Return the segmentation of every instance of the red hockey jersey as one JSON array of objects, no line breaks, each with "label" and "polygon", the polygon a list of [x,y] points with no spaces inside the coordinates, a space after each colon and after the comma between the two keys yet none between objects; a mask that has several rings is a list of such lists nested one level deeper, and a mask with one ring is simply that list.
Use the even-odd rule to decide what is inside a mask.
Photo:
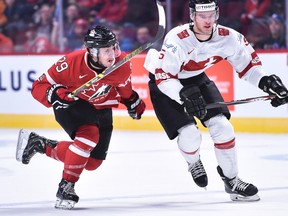
[{"label": "red hockey jersey", "polygon": [[[88,52],[85,50],[78,50],[64,56],[48,69],[49,70],[37,79],[33,84],[31,93],[34,98],[47,107],[51,107],[51,104],[47,101],[46,94],[47,89],[51,87],[54,84],[61,84],[67,87],[71,92],[97,75],[96,71],[92,70],[88,65]],[[129,61],[123,65],[85,90],[78,94],[77,97],[85,100],[94,105],[95,109],[99,109],[113,107],[118,107],[120,100],[129,98],[132,94],[131,75],[131,65]],[[124,52],[116,59],[116,63],[125,57]]]}]

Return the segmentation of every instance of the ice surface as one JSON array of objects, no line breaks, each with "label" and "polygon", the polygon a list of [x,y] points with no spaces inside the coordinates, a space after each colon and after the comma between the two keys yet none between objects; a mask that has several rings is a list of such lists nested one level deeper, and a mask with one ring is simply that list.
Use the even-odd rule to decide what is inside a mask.
[{"label": "ice surface", "polygon": [[[207,191],[196,186],[187,170],[187,165],[177,149],[176,140],[170,141],[163,132],[139,131],[122,131],[114,130],[107,159],[97,171],[84,171],[75,189],[80,199],[73,210],[59,210],[54,208],[55,196],[61,176],[63,164],[43,155],[35,155],[29,165],[23,165],[15,159],[16,144],[19,130],[13,129],[0,129],[0,216],[12,215],[31,216],[59,215],[102,216],[114,215],[137,216],[202,216],[207,215],[236,216],[240,215],[283,216],[288,214],[288,134],[236,134],[236,142],[238,154],[239,172],[239,177],[248,182],[255,184],[258,188],[261,201],[248,203],[235,203],[230,200],[229,195],[225,193],[223,183],[216,171],[217,166],[212,143],[208,133],[203,133],[203,143],[201,147],[201,158],[208,174],[208,182]],[[49,138],[61,140],[69,138],[62,130],[45,130],[35,129],[34,131]]]}]

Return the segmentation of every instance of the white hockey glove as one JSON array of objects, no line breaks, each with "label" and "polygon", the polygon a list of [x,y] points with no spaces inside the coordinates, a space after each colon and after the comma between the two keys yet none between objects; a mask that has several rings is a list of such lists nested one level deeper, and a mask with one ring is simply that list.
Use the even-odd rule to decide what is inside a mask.
[{"label": "white hockey glove", "polygon": [[266,76],[262,77],[259,83],[258,87],[262,90],[270,95],[276,95],[276,97],[271,100],[271,104],[273,107],[277,107],[286,103],[288,103],[288,91],[286,87],[284,85],[279,77],[275,75],[269,75],[271,76]]},{"label": "white hockey glove", "polygon": [[205,100],[201,94],[200,90],[197,86],[191,85],[187,86],[184,86],[181,90],[179,94],[181,99],[184,103],[185,110],[188,116],[195,116],[200,119],[203,119],[207,113]]},{"label": "white hockey glove", "polygon": [[69,107],[71,105],[77,100],[80,98],[74,97],[72,98],[68,96],[70,93],[65,86],[64,86],[60,84],[54,84],[47,90],[46,95],[48,102],[52,105],[54,109],[65,109]]}]

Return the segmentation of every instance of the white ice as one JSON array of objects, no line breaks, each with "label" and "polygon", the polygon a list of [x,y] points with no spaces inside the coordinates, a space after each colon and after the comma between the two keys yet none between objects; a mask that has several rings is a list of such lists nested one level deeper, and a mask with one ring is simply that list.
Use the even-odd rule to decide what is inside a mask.
[{"label": "white ice", "polygon": [[[176,140],[170,141],[163,132],[141,131],[122,131],[114,130],[107,159],[97,171],[84,171],[75,188],[80,199],[73,210],[60,210],[54,208],[55,196],[61,176],[63,164],[43,155],[35,155],[29,165],[24,165],[15,160],[16,141],[19,129],[0,129],[0,216],[12,215],[28,216],[51,215],[110,216],[114,215],[133,216],[208,216],[212,215],[231,216],[253,215],[258,216],[288,216],[288,134],[236,134],[236,141],[238,153],[239,169],[239,177],[256,185],[259,190],[260,202],[236,203],[230,200],[229,195],[225,193],[223,183],[216,171],[217,166],[212,143],[208,133],[203,132],[203,143],[201,147],[201,158],[208,174],[209,183],[206,191],[196,186],[187,170],[187,165],[177,149]],[[45,130],[35,129],[34,131],[49,138],[61,140],[69,138],[62,130]]]}]

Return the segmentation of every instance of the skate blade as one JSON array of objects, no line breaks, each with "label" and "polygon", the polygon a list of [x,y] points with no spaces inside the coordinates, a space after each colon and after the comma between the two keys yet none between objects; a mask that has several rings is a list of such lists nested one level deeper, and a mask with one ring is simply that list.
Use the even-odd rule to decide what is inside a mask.
[{"label": "skate blade", "polygon": [[239,202],[252,202],[259,201],[260,199],[260,197],[256,194],[252,196],[242,196],[238,194],[230,194],[230,197],[232,201]]},{"label": "skate blade", "polygon": [[22,128],[19,132],[17,145],[16,152],[16,160],[20,162],[22,162],[22,158],[24,150],[27,145],[30,133],[26,131],[23,129]]},{"label": "skate blade", "polygon": [[58,198],[56,201],[55,208],[59,209],[70,210],[73,208],[74,208],[74,206],[76,202],[71,200],[62,200]]}]

